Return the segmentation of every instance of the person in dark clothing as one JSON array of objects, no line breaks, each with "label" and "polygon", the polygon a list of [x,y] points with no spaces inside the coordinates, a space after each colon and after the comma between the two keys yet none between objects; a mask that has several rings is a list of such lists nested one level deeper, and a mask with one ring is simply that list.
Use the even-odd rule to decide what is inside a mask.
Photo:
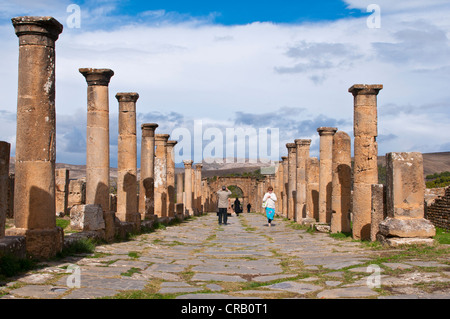
[{"label": "person in dark clothing", "polygon": [[251,203],[247,204],[247,208],[249,214],[251,209],[251,204],[249,204]]},{"label": "person in dark clothing", "polygon": [[239,216],[240,213],[242,213],[242,208],[240,204],[240,202],[238,198],[237,197],[234,203],[234,210],[237,216]]}]

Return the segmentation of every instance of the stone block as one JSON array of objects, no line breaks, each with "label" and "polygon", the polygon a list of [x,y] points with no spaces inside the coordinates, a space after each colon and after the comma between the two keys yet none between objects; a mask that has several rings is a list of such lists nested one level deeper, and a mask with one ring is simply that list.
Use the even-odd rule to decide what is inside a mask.
[{"label": "stone block", "polygon": [[103,211],[101,205],[96,205],[89,204],[85,205],[77,205],[73,207],[70,211],[70,224],[71,228],[75,230],[88,231],[93,231],[103,229],[105,229],[105,221],[103,215]]},{"label": "stone block", "polygon": [[387,217],[384,221],[379,224],[379,231],[383,236],[390,237],[415,238],[419,237],[426,238],[432,237],[436,235],[435,227],[430,221],[423,218],[419,219],[403,219],[393,218]]},{"label": "stone block", "polygon": [[7,255],[13,256],[19,258],[26,258],[26,241],[25,237],[21,236],[10,236],[0,239],[0,257]]},{"label": "stone block", "polygon": [[370,233],[371,241],[376,241],[376,236],[379,230],[379,225],[386,217],[385,200],[386,202],[385,192],[385,188],[383,184],[372,184],[372,202],[371,200],[372,205],[370,229]]}]

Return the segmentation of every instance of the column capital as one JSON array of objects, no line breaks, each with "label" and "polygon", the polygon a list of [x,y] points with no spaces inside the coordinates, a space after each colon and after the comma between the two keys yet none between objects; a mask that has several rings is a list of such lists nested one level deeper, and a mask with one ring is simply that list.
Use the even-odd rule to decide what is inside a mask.
[{"label": "column capital", "polygon": [[142,135],[142,136],[147,137],[154,137],[154,133],[156,129],[159,125],[155,123],[145,123],[141,125]]},{"label": "column capital", "polygon": [[317,130],[317,131],[321,137],[322,136],[330,135],[332,136],[336,133],[338,129],[335,127],[319,127]]},{"label": "column capital", "polygon": [[283,162],[286,161],[287,161],[288,157],[286,156],[282,156],[281,159]]},{"label": "column capital", "polygon": [[56,41],[63,30],[63,25],[56,20],[55,18],[47,16],[42,17],[30,16],[19,16],[11,19],[13,25],[15,29],[15,32],[18,37],[25,35],[31,35],[44,36]]},{"label": "column capital", "polygon": [[126,93],[117,93],[116,96],[115,96],[119,103],[120,102],[135,102],[138,100],[139,96],[139,94],[134,92],[128,92]]},{"label": "column capital", "polygon": [[378,95],[379,91],[383,89],[383,85],[379,84],[370,85],[364,84],[356,84],[351,87],[350,87],[348,91],[354,95],[352,96],[363,95]]},{"label": "column capital", "polygon": [[177,141],[169,140],[167,142],[167,146],[169,147],[173,147],[178,143]]},{"label": "column capital", "polygon": [[200,163],[195,165],[195,169],[200,170],[201,170],[203,166],[204,165]]},{"label": "column capital", "polygon": [[295,149],[296,148],[296,144],[294,143],[288,143],[287,142],[286,147],[288,150],[291,149]]},{"label": "column capital", "polygon": [[193,160],[183,160],[183,161],[185,168],[192,168]]},{"label": "column capital", "polygon": [[88,86],[108,86],[111,78],[114,74],[114,72],[110,69],[105,69],[85,68],[80,68],[79,71],[86,79]]},{"label": "column capital", "polygon": [[169,134],[155,134],[155,141],[164,141],[166,144],[170,136]]},{"label": "column capital", "polygon": [[295,139],[295,144],[301,146],[310,146],[311,144],[311,139]]}]

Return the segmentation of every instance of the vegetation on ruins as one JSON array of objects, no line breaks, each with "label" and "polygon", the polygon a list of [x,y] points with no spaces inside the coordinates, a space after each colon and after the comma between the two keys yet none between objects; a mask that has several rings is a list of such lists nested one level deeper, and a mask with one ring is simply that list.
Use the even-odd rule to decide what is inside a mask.
[{"label": "vegetation on ruins", "polygon": [[445,187],[450,185],[450,172],[446,171],[445,172],[437,173],[429,175],[426,176],[426,187],[429,188],[434,188]]}]

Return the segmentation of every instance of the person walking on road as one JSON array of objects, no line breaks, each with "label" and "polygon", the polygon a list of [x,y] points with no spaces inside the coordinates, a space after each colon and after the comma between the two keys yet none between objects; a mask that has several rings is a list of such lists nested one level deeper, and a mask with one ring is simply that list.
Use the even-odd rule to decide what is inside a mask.
[{"label": "person walking on road", "polygon": [[229,190],[228,190],[226,186],[223,186],[221,190],[217,191],[218,201],[218,222],[220,226],[222,224],[227,225],[227,221],[228,215],[227,217],[228,200],[229,196],[233,193]]},{"label": "person walking on road", "polygon": [[274,192],[273,194],[273,188],[274,187],[270,186],[268,188],[268,192],[264,195],[263,200],[263,205],[265,208],[266,215],[268,220],[268,226],[271,227],[271,223],[274,218],[275,212],[275,202],[278,200]]}]

